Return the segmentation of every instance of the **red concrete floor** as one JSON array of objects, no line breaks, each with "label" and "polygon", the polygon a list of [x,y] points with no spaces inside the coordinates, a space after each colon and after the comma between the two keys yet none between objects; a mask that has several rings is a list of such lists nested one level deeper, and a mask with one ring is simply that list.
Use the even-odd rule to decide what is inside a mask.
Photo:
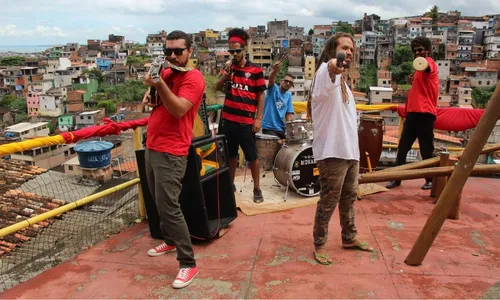
[{"label": "red concrete floor", "polygon": [[398,188],[384,193],[368,196],[357,202],[357,226],[361,237],[376,248],[375,254],[341,249],[338,213],[332,218],[328,250],[335,263],[330,266],[319,265],[312,259],[312,225],[315,210],[314,206],[276,213],[248,217],[242,214],[232,224],[228,233],[220,239],[194,246],[200,272],[192,285],[180,291],[170,287],[178,268],[174,253],[152,259],[145,252],[158,242],[150,238],[147,223],[139,224],[82,253],[75,258],[48,271],[1,294],[0,298],[237,298],[473,298],[500,299],[500,179],[470,178],[464,190],[460,219],[455,221],[447,220],[422,265],[418,267],[406,266],[404,261],[433,207],[429,192],[420,190],[421,180],[406,181]]}]

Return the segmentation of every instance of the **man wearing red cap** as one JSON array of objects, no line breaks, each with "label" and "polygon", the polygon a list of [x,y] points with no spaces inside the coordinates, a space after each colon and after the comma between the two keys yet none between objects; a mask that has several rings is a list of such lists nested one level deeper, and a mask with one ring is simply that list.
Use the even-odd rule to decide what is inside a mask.
[{"label": "man wearing red cap", "polygon": [[218,83],[216,89],[221,90],[225,84],[225,88],[226,95],[220,123],[219,124],[219,134],[224,134],[226,138],[230,162],[230,166],[233,183],[237,164],[238,148],[241,147],[250,167],[254,184],[254,202],[259,203],[263,201],[263,196],[260,187],[259,163],[256,145],[255,133],[260,132],[264,108],[264,93],[266,89],[266,85],[262,69],[245,58],[247,42],[250,38],[247,32],[239,28],[235,28],[228,32],[230,53],[233,57],[233,60],[228,62]]}]

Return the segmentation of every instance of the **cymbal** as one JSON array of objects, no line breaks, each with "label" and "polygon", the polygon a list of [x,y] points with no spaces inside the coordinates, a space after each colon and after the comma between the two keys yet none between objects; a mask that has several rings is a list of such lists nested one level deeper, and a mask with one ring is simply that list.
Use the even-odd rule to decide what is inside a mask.
[{"label": "cymbal", "polygon": [[415,70],[419,71],[423,71],[427,69],[428,65],[428,63],[426,59],[422,57],[417,57],[413,62],[413,66]]}]

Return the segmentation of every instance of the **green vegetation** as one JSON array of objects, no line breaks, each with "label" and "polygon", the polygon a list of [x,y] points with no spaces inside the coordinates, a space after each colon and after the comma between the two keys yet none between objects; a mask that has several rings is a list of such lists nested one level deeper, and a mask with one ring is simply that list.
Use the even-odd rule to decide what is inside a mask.
[{"label": "green vegetation", "polygon": [[82,75],[88,75],[91,77],[95,77],[97,80],[99,85],[102,84],[103,80],[103,75],[101,71],[96,68],[92,69],[84,69],[86,70],[82,71]]},{"label": "green vegetation", "polygon": [[106,94],[107,96],[99,95],[100,99],[110,100],[114,100],[115,103],[130,102],[135,102],[142,101],[144,95],[148,88],[142,81],[131,80],[123,83],[118,84],[114,85],[104,84],[100,86],[99,91]]},{"label": "green vegetation", "polygon": [[15,111],[15,121],[18,122],[23,122],[27,120],[28,119],[27,110],[27,104],[25,99],[23,98],[19,98],[16,96],[12,94],[8,95],[4,95],[0,101],[0,107],[10,108],[11,110]]},{"label": "green vegetation", "polygon": [[3,66],[24,66],[25,64],[25,60],[23,56],[9,56],[1,58],[0,59],[0,65]]},{"label": "green vegetation", "polygon": [[[275,82],[278,83],[282,80],[284,76],[288,73],[289,61],[290,60],[286,59],[281,63],[280,68],[280,69],[277,74],[275,78]],[[276,61],[273,61],[273,66],[275,62],[276,64]]]},{"label": "green vegetation", "polygon": [[340,21],[339,20],[338,25],[336,28],[336,32],[343,32],[351,34],[354,36],[355,33],[352,27],[349,23]]},{"label": "green vegetation", "polygon": [[98,108],[105,108],[105,111],[106,115],[110,115],[115,113],[117,109],[116,103],[112,100],[102,100],[104,101],[99,101],[97,105]]},{"label": "green vegetation", "polygon": [[364,93],[369,93],[369,87],[372,86],[377,86],[377,68],[375,64],[365,64],[361,66],[360,71],[360,78],[357,86],[357,90]]},{"label": "green vegetation", "polygon": [[486,108],[487,105],[495,89],[495,86],[488,88],[479,88],[473,87],[472,92],[473,103],[475,103],[476,108]]},{"label": "green vegetation", "polygon": [[391,66],[389,68],[392,74],[392,78],[393,82],[400,84],[407,84],[407,78],[413,71],[413,61],[414,57],[410,47],[406,46],[397,45],[394,51],[394,55]]},{"label": "green vegetation", "polygon": [[220,78],[216,75],[207,74],[203,74],[205,80],[206,86],[205,92],[206,94],[206,104],[208,105],[212,105],[217,103],[217,100],[216,85],[219,79]]}]

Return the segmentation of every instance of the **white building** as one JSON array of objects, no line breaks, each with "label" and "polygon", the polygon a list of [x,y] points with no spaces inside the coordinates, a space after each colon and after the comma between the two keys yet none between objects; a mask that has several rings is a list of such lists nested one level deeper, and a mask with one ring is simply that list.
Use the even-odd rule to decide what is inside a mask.
[{"label": "white building", "polygon": [[393,89],[389,87],[377,87],[371,86],[370,89],[369,99],[370,103],[391,103],[392,99]]},{"label": "white building", "polygon": [[6,135],[14,137],[18,137],[22,140],[29,138],[36,137],[43,137],[49,135],[49,130],[48,126],[49,122],[45,122],[31,123],[23,122],[10,126],[5,129]]}]

